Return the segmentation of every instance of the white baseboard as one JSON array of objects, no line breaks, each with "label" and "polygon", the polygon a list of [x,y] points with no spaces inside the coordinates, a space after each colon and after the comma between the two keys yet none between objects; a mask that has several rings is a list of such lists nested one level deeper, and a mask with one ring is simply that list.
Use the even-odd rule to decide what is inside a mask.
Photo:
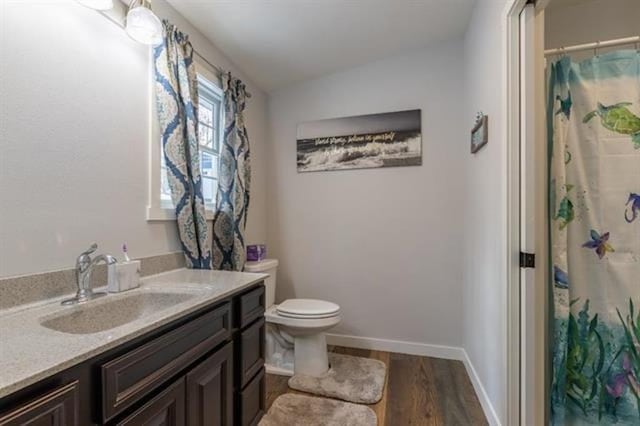
[{"label": "white baseboard", "polygon": [[345,335],[327,333],[326,335],[328,344],[333,345],[364,349],[377,350],[381,351],[439,358],[458,360],[463,360],[464,354],[464,349],[457,347],[445,346],[403,341],[373,338]]},{"label": "white baseboard", "polygon": [[326,333],[327,344],[340,346],[389,352],[438,358],[456,360],[462,361],[476,393],[488,422],[492,426],[502,426],[491,402],[468,355],[464,349],[460,347],[445,346],[403,341],[373,338],[345,335]]},{"label": "white baseboard", "polygon": [[468,375],[470,379],[488,422],[492,426],[501,426],[499,418],[475,369],[468,355],[464,349],[462,349],[463,354],[463,358],[462,360],[465,366]]}]

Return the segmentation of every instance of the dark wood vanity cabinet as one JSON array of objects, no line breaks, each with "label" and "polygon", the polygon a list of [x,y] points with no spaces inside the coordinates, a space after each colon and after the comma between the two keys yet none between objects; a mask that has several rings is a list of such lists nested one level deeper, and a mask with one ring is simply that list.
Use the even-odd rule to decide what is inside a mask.
[{"label": "dark wood vanity cabinet", "polygon": [[229,298],[213,304],[83,363],[0,400],[0,426],[11,425],[65,426],[78,425],[121,425],[214,426],[257,425],[264,412],[264,286],[260,284]]},{"label": "dark wood vanity cabinet", "polygon": [[0,416],[0,425],[15,426],[13,425],[46,426],[66,426],[79,425],[79,398],[78,391],[79,385],[77,380],[66,385],[58,387],[54,389],[44,393],[25,404],[14,409]]},{"label": "dark wood vanity cabinet", "polygon": [[[162,384],[174,377],[176,371],[184,371],[190,366],[223,343],[232,339],[231,303],[224,303],[146,343],[139,346],[106,363],[101,365],[102,393],[102,420],[109,421],[136,403]],[[227,350],[222,348],[218,352]]]},{"label": "dark wood vanity cabinet", "polygon": [[247,426],[256,426],[265,412],[265,382],[264,373],[265,351],[265,323],[264,314],[265,298],[264,287],[260,286],[242,295],[237,301],[239,305],[235,310],[237,314],[236,321],[240,326],[235,339],[236,345],[235,350],[236,372],[235,385],[236,417],[234,425]]}]

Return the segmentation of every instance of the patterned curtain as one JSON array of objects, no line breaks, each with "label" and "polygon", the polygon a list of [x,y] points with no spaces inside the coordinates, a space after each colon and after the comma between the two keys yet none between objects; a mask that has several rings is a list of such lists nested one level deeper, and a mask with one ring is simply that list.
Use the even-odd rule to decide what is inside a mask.
[{"label": "patterned curtain", "polygon": [[155,84],[156,102],[168,179],[176,215],[179,234],[188,267],[196,269],[211,269],[211,253],[207,243],[207,228],[200,170],[198,136],[198,101],[196,73],[193,58],[193,49],[187,36],[165,20],[164,24],[164,42],[154,48]]},{"label": "patterned curtain", "polygon": [[553,425],[590,425],[595,424],[640,425],[640,53],[635,51],[618,51],[575,63],[566,57],[553,64],[550,70],[548,119],[550,136],[550,220],[552,296],[552,360],[551,419]]},{"label": "patterned curtain", "polygon": [[250,174],[251,176],[249,141],[244,122],[244,112],[246,100],[249,96],[243,83],[228,73],[223,76],[224,103],[225,107],[225,121],[224,138],[220,149],[219,180],[216,204],[216,211],[213,224],[213,256],[215,269],[243,271],[246,258],[244,233],[246,225],[250,195]]}]

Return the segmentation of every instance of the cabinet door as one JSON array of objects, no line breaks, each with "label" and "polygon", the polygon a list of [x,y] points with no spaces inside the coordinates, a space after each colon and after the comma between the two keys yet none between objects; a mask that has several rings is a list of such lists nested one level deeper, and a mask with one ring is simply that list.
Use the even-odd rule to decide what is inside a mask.
[{"label": "cabinet door", "polygon": [[185,426],[185,379],[182,378],[172,384],[163,391],[132,414],[117,424],[120,426]]},{"label": "cabinet door", "polygon": [[233,426],[233,344],[231,342],[206,359],[188,373],[186,377],[187,383],[187,426]]},{"label": "cabinet door", "polygon": [[240,342],[239,347],[240,351],[237,368],[239,371],[239,381],[240,387],[245,387],[254,376],[264,367],[265,341],[265,319],[261,318],[240,333]]},{"label": "cabinet door", "polygon": [[238,414],[240,418],[238,423],[242,426],[254,426],[258,425],[265,411],[265,396],[266,392],[265,385],[265,372],[263,368],[240,393],[239,398],[239,407]]},{"label": "cabinet door", "polygon": [[38,426],[74,426],[78,425],[78,391],[79,383],[76,381],[51,391],[18,408],[0,416],[0,425],[5,426],[21,425]]}]

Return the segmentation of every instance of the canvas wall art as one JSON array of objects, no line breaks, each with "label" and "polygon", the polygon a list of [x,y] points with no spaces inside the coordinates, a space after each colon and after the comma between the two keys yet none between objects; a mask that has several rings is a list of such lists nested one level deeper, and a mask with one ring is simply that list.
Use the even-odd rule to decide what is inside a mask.
[{"label": "canvas wall art", "polygon": [[323,171],[422,165],[421,109],[320,120],[298,124],[297,133],[297,172]]}]

